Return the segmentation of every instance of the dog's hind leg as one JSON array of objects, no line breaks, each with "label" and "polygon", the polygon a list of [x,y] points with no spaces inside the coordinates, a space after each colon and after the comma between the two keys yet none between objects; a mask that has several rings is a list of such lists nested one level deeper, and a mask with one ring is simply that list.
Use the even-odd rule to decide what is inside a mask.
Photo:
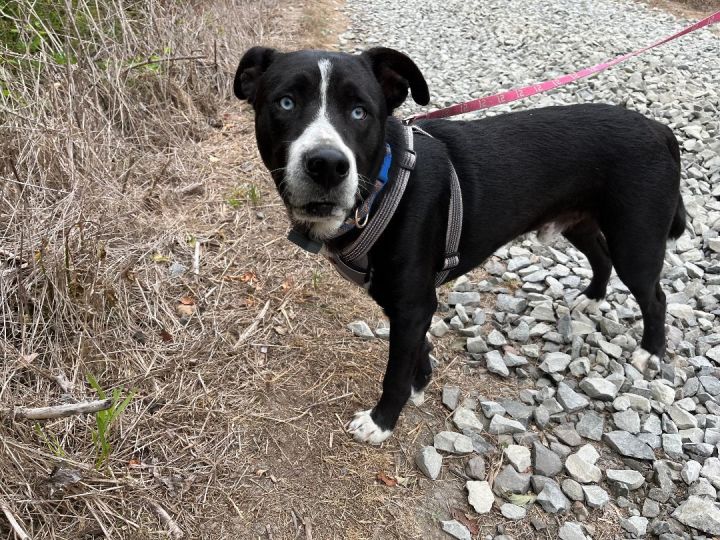
[{"label": "dog's hind leg", "polygon": [[[619,277],[634,296],[641,309],[644,326],[641,347],[651,354],[662,358],[665,350],[665,322],[666,304],[665,295],[659,283],[664,257],[667,236],[665,224],[643,220],[642,215],[634,214],[618,221],[605,232],[612,262]],[[622,229],[617,223],[623,223]]]},{"label": "dog's hind leg", "polygon": [[596,221],[591,218],[587,218],[563,231],[563,236],[574,246],[585,255],[591,266],[593,273],[592,281],[582,292],[589,300],[600,300],[605,297],[607,285],[612,271],[612,264],[606,241]]}]

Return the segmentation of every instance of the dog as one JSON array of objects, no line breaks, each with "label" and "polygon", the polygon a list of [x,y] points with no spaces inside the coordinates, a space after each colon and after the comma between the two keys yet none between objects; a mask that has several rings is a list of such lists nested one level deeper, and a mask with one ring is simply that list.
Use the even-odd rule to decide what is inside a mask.
[{"label": "dog", "polygon": [[[413,138],[415,163],[394,214],[367,254],[367,271],[364,286],[390,320],[389,356],[380,399],[372,409],[358,412],[347,427],[357,440],[379,445],[390,436],[407,400],[420,397],[431,377],[430,344],[425,337],[437,306],[435,279],[445,263],[452,174],[457,174],[462,197],[462,231],[456,253],[457,263],[441,280],[447,283],[478,266],[501,246],[530,231],[555,229],[588,258],[594,275],[582,293],[590,300],[603,299],[613,266],[640,306],[644,325],[641,348],[661,359],[665,349],[665,296],[659,282],[668,238],[678,238],[686,228],[686,215],[680,192],[680,155],[677,140],[669,128],[638,113],[612,105],[584,104],[525,110],[471,121],[425,120],[417,123],[420,130]],[[258,150],[275,183],[296,231],[336,253],[362,234],[359,226],[339,235],[342,226],[373,193],[373,184],[391,148],[390,179],[398,177],[407,128],[392,113],[410,95],[421,106],[429,103],[429,90],[421,71],[406,54],[382,46],[357,54],[307,50],[286,52],[255,46],[244,53],[234,78],[234,94],[253,105]]]}]

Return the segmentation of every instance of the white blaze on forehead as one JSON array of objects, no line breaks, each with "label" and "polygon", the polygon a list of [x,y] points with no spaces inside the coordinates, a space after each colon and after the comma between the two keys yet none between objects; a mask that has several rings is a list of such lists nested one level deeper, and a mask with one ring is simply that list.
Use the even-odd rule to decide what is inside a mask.
[{"label": "white blaze on forehead", "polygon": [[[358,177],[354,154],[346,144],[338,131],[332,124],[328,115],[328,92],[332,71],[332,62],[328,59],[320,59],[318,65],[320,74],[319,93],[319,104],[317,113],[298,138],[291,143],[289,147],[285,181],[291,206],[301,207],[310,202],[327,201],[335,202],[338,206],[332,216],[321,218],[311,218],[300,215],[293,216],[300,221],[313,222],[312,228],[317,237],[329,237],[339,228],[345,218],[345,213],[354,206],[356,193],[358,186]],[[315,184],[305,173],[304,160],[307,152],[319,147],[333,147],[345,155],[350,165],[347,178],[336,187],[326,190]]]},{"label": "white blaze on forehead", "polygon": [[326,116],[327,102],[327,93],[332,67],[330,60],[324,59],[318,62],[321,77],[320,88],[320,108],[318,113],[318,117]]}]

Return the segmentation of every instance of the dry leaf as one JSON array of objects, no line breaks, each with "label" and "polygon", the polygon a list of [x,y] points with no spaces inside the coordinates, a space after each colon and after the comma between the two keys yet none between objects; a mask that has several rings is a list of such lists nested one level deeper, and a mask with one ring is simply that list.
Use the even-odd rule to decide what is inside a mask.
[{"label": "dry leaf", "polygon": [[141,465],[141,461],[137,458],[131,458],[128,463],[128,467],[137,467]]},{"label": "dry leaf", "polygon": [[171,334],[166,330],[161,328],[160,333],[160,337],[162,338],[163,342],[172,342],[173,338]]},{"label": "dry leaf", "polygon": [[452,518],[456,520],[462,524],[467,527],[473,537],[479,533],[479,528],[478,523],[468,518],[464,512],[456,508],[451,509],[451,514]]},{"label": "dry leaf", "polygon": [[163,255],[159,253],[155,253],[152,257],[152,260],[157,263],[169,262],[169,257]]},{"label": "dry leaf", "polygon": [[252,271],[247,271],[240,275],[240,280],[245,283],[249,283],[252,284],[252,283],[257,281],[257,275]]},{"label": "dry leaf", "polygon": [[181,304],[188,305],[195,305],[195,302],[193,298],[189,296],[184,296],[179,299]]},{"label": "dry leaf", "polygon": [[288,277],[282,282],[281,287],[283,291],[286,291],[293,287],[293,279],[290,277]]},{"label": "dry leaf", "polygon": [[379,471],[376,476],[376,480],[380,481],[385,485],[389,487],[395,487],[397,484],[397,480],[392,477],[387,475],[384,471]]}]

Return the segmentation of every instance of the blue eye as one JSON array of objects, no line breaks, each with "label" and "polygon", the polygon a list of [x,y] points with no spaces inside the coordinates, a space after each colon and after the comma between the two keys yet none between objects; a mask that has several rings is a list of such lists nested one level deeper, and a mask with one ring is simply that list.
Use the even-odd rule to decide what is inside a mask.
[{"label": "blue eye", "polygon": [[361,106],[358,106],[353,109],[351,113],[351,117],[356,120],[362,120],[366,118],[367,116],[367,112],[365,108]]},{"label": "blue eye", "polygon": [[287,111],[293,110],[295,106],[295,103],[292,98],[288,97],[289,96],[285,96],[280,99],[279,103],[281,108]]}]

